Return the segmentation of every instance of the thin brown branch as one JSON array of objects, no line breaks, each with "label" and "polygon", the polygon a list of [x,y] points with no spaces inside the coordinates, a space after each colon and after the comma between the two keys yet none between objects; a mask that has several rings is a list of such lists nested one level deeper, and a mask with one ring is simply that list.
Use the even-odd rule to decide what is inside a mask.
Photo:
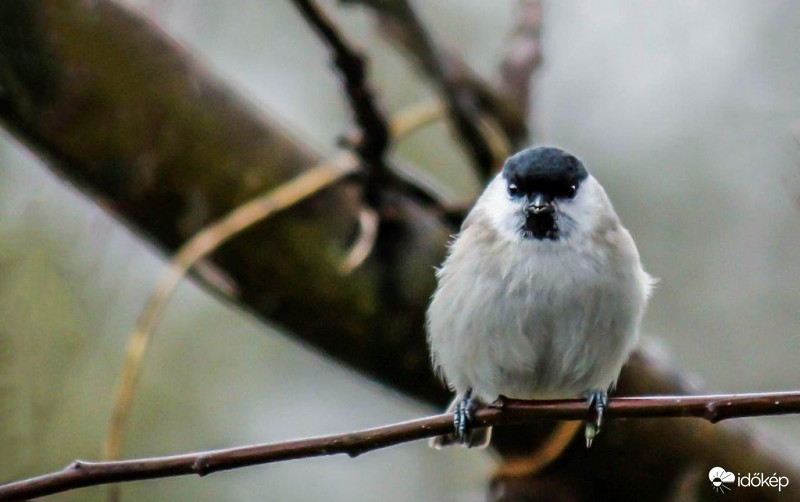
[{"label": "thin brown branch", "polygon": [[361,158],[365,166],[365,194],[368,202],[374,207],[379,207],[380,192],[390,186],[428,207],[437,209],[446,215],[450,212],[444,200],[423,186],[418,186],[396,174],[396,170],[392,169],[386,157],[391,139],[391,126],[379,104],[375,93],[369,84],[367,76],[367,59],[354,46],[334,23],[313,0],[292,0],[304,18],[331,50],[334,64],[341,74],[346,94],[360,131],[354,141],[349,141]]},{"label": "thin brown branch", "polygon": [[163,316],[168,301],[180,282],[198,261],[208,256],[233,237],[279,211],[283,210],[300,202],[352,174],[356,169],[356,158],[348,152],[312,167],[290,180],[243,204],[199,231],[178,250],[148,300],[137,321],[129,340],[121,379],[117,390],[105,446],[105,457],[110,460],[118,459],[121,454],[135,392],[145,354],[155,328]]},{"label": "thin brown branch", "polygon": [[[312,167],[292,179],[245,203],[203,229],[190,239],[176,253],[139,316],[129,339],[121,377],[116,393],[104,449],[106,460],[120,459],[128,427],[135,394],[145,356],[155,329],[163,316],[168,301],[180,282],[194,265],[212,253],[232,238],[275,213],[290,207],[344,179],[357,169],[357,160],[348,152]],[[109,488],[107,500],[116,502],[120,497],[118,484]]]},{"label": "thin brown branch", "polygon": [[349,43],[336,27],[330,18],[311,0],[293,0],[294,4],[309,24],[329,47],[332,52],[332,58],[335,65],[340,71],[348,98],[361,132],[357,147],[358,152],[371,169],[379,170],[379,175],[389,175],[384,158],[390,139],[388,122],[378,104],[374,93],[367,81],[366,61],[362,54]]},{"label": "thin brown branch", "polygon": [[[471,201],[467,204],[450,205],[441,190],[435,186],[419,172],[403,168],[395,164],[395,175],[404,193],[422,203],[428,208],[439,212],[446,220],[458,228],[472,205]],[[447,111],[445,105],[437,98],[410,106],[393,116],[390,125],[393,141],[398,142],[406,136],[426,126],[446,118]],[[493,117],[487,115],[482,117],[479,124],[484,138],[488,141],[494,158],[499,159],[505,159],[513,153],[507,133]]]},{"label": "thin brown branch", "polygon": [[[344,453],[352,457],[374,450],[454,431],[452,414],[441,414],[426,418],[360,431],[285,442],[161,457],[111,462],[91,462],[77,461],[60,471],[0,486],[0,500],[19,500],[44,496],[83,487],[110,483],[196,474],[202,476],[220,471],[295,459],[332,455]],[[614,398],[609,401],[606,418],[639,418],[696,417],[715,423],[725,419],[747,417],[800,413],[800,391],[758,394]],[[474,426],[521,425],[539,419],[567,420],[592,419],[592,414],[583,400],[529,401],[503,399],[474,413]]]},{"label": "thin brown branch", "polygon": [[[290,180],[239,206],[223,217],[200,230],[177,251],[141,313],[132,332],[126,353],[121,380],[117,389],[104,450],[105,460],[118,460],[121,455],[136,388],[145,354],[155,328],[162,317],[167,303],[178,284],[197,263],[212,253],[231,238],[278,211],[295,204],[353,173],[357,166],[357,161],[350,153],[343,153],[331,160],[322,162]],[[359,217],[361,231],[360,236],[340,266],[340,271],[347,276],[368,257],[376,239],[378,219],[374,211],[362,208]],[[420,114],[421,104],[399,113],[389,124],[393,140],[400,141],[413,131],[438,118],[442,114]],[[417,185],[409,182],[409,186],[418,191]],[[118,500],[116,494],[112,493],[111,500]]]},{"label": "thin brown branch", "polygon": [[476,94],[462,81],[461,74],[465,72],[465,67],[448,56],[442,51],[411,4],[405,0],[393,0],[389,2],[378,2],[358,0],[349,0],[370,6],[376,11],[383,29],[387,33],[417,59],[425,74],[429,75],[438,87],[445,102],[453,124],[461,139],[463,145],[481,174],[486,178],[493,173],[497,162],[504,160],[494,158],[491,147],[480,129],[480,118],[481,112]]},{"label": "thin brown branch", "polygon": [[523,117],[527,117],[530,106],[531,85],[533,72],[540,66],[542,59],[541,37],[542,19],[542,9],[541,0],[519,0],[519,5],[515,17],[517,21],[513,29],[500,65],[501,83],[501,89],[506,96],[513,100]]}]

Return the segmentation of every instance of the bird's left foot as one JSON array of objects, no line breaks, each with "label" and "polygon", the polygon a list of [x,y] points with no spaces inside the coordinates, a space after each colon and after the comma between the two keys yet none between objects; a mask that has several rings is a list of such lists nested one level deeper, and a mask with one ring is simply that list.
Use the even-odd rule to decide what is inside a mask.
[{"label": "bird's left foot", "polygon": [[590,448],[594,439],[600,432],[604,413],[608,403],[608,395],[607,391],[601,390],[592,390],[584,393],[584,396],[587,398],[589,407],[593,407],[596,413],[596,418],[594,422],[587,422],[585,426],[585,436],[587,448]]}]

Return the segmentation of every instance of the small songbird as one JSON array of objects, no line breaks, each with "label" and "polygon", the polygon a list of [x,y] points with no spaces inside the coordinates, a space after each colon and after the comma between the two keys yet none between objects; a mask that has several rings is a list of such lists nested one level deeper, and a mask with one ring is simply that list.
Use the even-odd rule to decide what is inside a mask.
[{"label": "small songbird", "polygon": [[654,281],[643,269],[635,242],[621,223],[600,183],[590,175],[578,158],[556,147],[533,147],[513,155],[487,187],[464,222],[442,267],[437,271],[438,285],[427,313],[428,340],[435,369],[457,394],[451,408],[457,433],[432,439],[434,448],[458,442],[467,446],[485,446],[490,440],[490,429],[471,430],[471,414],[480,404],[489,404],[501,396],[522,399],[556,399],[584,397],[596,411],[596,421],[585,425],[587,448],[599,430],[609,391],[613,387],[638,338],[639,325]]}]

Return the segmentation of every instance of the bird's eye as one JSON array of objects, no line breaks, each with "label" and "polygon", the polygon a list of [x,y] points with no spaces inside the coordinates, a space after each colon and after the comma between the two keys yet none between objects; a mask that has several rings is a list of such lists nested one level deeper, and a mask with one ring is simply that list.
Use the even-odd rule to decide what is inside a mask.
[{"label": "bird's eye", "polygon": [[555,186],[553,194],[557,197],[570,199],[574,197],[576,193],[577,189],[577,185],[561,185],[556,187]]},{"label": "bird's eye", "polygon": [[510,183],[508,187],[508,192],[511,197],[516,197],[519,193],[519,189],[517,185],[513,183]]},{"label": "bird's eye", "polygon": [[543,193],[547,193],[556,198],[563,199],[572,199],[576,195],[577,189],[577,185],[571,184],[566,184],[560,183],[556,184],[548,185],[548,187]]}]

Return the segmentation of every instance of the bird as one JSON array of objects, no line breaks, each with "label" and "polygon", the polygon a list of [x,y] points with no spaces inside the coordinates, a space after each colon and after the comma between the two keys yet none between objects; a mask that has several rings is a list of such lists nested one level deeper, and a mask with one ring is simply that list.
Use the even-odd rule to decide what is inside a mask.
[{"label": "bird", "polygon": [[442,266],[436,270],[437,285],[426,314],[427,339],[434,369],[456,395],[448,410],[454,417],[454,433],[433,438],[430,445],[439,448],[457,443],[467,447],[485,447],[490,442],[491,428],[471,428],[473,411],[500,398],[537,399],[586,398],[588,408],[595,408],[594,421],[585,422],[585,441],[588,448],[600,430],[609,392],[614,387],[623,366],[638,341],[640,324],[655,281],[644,269],[635,242],[618,217],[603,187],[577,157],[557,147],[534,145],[510,156],[473,206],[452,242]]}]

